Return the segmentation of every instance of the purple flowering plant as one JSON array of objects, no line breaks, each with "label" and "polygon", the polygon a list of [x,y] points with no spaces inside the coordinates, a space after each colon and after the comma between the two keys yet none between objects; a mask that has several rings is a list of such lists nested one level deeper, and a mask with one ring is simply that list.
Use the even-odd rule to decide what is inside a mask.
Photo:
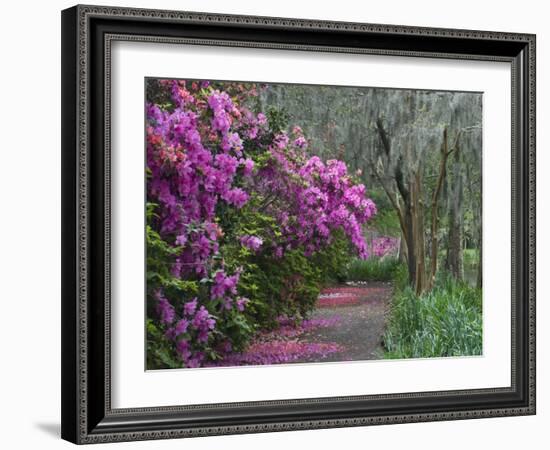
[{"label": "purple flowering plant", "polygon": [[282,315],[305,317],[319,293],[323,280],[323,264],[330,269],[326,261],[339,255],[353,253],[363,259],[370,255],[364,236],[363,227],[376,212],[375,204],[367,197],[365,188],[349,174],[345,163],[336,159],[324,161],[315,155],[300,127],[286,128],[277,124],[269,112],[254,110],[254,100],[262,87],[249,83],[196,82],[184,80],[148,80],[146,110],[147,244],[147,365],[150,369],[168,367],[199,367],[230,358],[231,353],[244,350],[256,331],[273,325],[275,318]]}]

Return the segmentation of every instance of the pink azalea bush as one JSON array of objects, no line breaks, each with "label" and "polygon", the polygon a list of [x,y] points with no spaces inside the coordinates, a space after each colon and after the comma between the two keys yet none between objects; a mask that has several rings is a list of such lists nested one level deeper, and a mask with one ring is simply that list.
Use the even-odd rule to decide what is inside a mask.
[{"label": "pink azalea bush", "polygon": [[[348,174],[345,163],[337,160],[324,161],[314,156],[301,129],[297,125],[289,132],[273,128],[264,112],[253,112],[249,105],[260,89],[252,84],[196,82],[177,80],[149,80],[146,110],[147,168],[147,210],[148,364],[152,367],[198,367],[221,358],[228,358],[231,351],[245,347],[270,308],[275,316],[278,306],[262,290],[263,281],[277,273],[289,292],[287,298],[300,303],[299,286],[304,279],[315,280],[310,298],[321,281],[311,262],[336,246],[335,238],[344,239],[360,258],[369,257],[362,227],[376,212],[375,204],[366,197],[365,187]],[[281,266],[293,276],[280,271]]]}]

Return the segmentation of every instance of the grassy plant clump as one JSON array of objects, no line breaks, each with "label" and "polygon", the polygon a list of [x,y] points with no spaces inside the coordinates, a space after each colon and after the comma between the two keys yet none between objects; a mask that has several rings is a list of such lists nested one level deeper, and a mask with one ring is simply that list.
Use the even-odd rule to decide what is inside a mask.
[{"label": "grassy plant clump", "polygon": [[409,286],[402,290],[397,289],[393,299],[387,330],[384,336],[385,358],[393,359],[482,355],[482,299],[481,290],[469,286],[444,275],[437,282],[433,290],[420,296],[416,295]]},{"label": "grassy plant clump", "polygon": [[371,258],[364,260],[356,259],[352,261],[347,270],[346,277],[348,281],[393,281],[402,265],[397,258],[386,257],[384,258]]}]

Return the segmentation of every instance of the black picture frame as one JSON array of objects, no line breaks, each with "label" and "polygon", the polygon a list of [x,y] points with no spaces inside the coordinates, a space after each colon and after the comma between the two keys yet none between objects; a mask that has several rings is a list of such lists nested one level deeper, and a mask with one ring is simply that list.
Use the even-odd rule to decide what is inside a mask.
[{"label": "black picture frame", "polygon": [[[62,437],[77,444],[322,428],[535,414],[535,35],[524,34],[263,17],[242,16],[78,5],[62,11]],[[111,369],[110,340],[110,156],[109,152],[110,46],[113,40],[177,43],[183,41],[218,45],[441,58],[508,61],[512,68],[512,314],[512,382],[510,387],[484,389],[283,400],[225,404],[121,409],[111,409],[110,373]]]}]

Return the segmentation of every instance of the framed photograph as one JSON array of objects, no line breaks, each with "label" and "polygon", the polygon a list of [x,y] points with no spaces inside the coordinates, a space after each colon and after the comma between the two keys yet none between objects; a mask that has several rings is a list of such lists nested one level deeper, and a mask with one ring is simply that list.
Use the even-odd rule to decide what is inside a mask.
[{"label": "framed photograph", "polygon": [[78,444],[535,414],[535,35],[91,6],[75,6],[62,12],[62,438]]}]

